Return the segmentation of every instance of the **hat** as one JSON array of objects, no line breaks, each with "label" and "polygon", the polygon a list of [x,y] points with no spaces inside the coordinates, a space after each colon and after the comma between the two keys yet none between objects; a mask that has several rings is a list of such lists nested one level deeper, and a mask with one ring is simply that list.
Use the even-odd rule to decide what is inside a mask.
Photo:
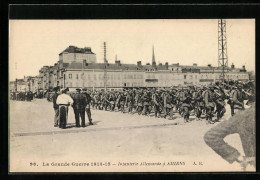
[{"label": "hat", "polygon": [[81,91],[81,89],[79,88],[77,88],[76,91]]},{"label": "hat", "polygon": [[53,89],[55,92],[58,91],[58,87],[54,87]]},{"label": "hat", "polygon": [[69,90],[67,88],[63,88],[62,91],[62,93],[65,93]]},{"label": "hat", "polygon": [[81,90],[86,91],[87,91],[87,88],[84,88]]}]

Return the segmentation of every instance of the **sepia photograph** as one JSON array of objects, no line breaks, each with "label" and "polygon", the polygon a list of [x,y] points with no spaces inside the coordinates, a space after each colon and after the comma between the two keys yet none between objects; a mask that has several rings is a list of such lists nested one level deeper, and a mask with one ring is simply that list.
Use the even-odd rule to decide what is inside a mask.
[{"label": "sepia photograph", "polygon": [[38,20],[23,20],[9,19],[9,173],[22,172],[256,172],[255,83],[255,19],[126,19]]}]

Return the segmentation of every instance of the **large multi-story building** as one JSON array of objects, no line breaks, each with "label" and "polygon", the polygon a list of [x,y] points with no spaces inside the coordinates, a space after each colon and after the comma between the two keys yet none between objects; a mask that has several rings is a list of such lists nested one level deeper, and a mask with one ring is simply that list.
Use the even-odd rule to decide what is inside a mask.
[{"label": "large multi-story building", "polygon": [[96,63],[96,54],[92,52],[90,47],[79,48],[75,46],[70,46],[67,48],[59,54],[59,58],[60,62],[61,60],[65,63],[70,63],[74,61],[78,62],[82,62],[82,60],[86,60],[89,63]]},{"label": "large multi-story building", "polygon": [[[107,88],[111,89],[115,89],[127,87],[165,87],[189,85],[203,85],[213,83],[220,80],[220,76],[222,69],[210,65],[206,66],[197,66],[197,64],[193,64],[193,66],[182,66],[178,64],[173,64],[169,65],[168,63],[156,65],[151,65],[148,63],[144,65],[141,64],[141,61],[138,61],[137,64],[121,64],[120,61],[117,61],[113,64],[107,64],[106,67],[106,79]],[[82,87],[104,89],[105,84],[104,73],[105,63],[100,63],[90,64],[85,62],[81,63],[75,62],[71,62],[67,67],[64,72],[63,87],[67,87],[73,89]],[[244,66],[241,69],[235,68],[233,64],[228,70],[226,74],[226,78],[229,79],[243,81],[249,81],[249,73],[247,73]]]},{"label": "large multi-story building", "polygon": [[[111,89],[115,89],[137,87],[165,87],[189,85],[195,85],[199,86],[213,83],[220,80],[222,69],[218,67],[214,67],[210,64],[207,66],[199,66],[196,64],[189,66],[180,65],[179,63],[171,64],[167,62],[164,64],[160,63],[157,65],[155,60],[154,51],[152,58],[152,64],[148,63],[143,65],[141,61],[138,61],[137,64],[122,64],[119,59],[114,62],[116,63],[96,63],[95,55],[90,48],[78,48],[74,46],[70,46],[59,55],[59,61],[52,66],[43,66],[39,71],[39,75],[35,77],[26,77],[23,82],[18,83],[19,85],[17,89],[19,91],[27,91],[29,90],[35,92],[39,90],[47,90],[59,86],[63,88],[67,87],[73,90],[77,88],[88,87],[86,88],[102,89],[106,88]],[[228,80],[249,81],[250,77],[250,73],[246,71],[245,66],[241,68],[237,68],[232,64],[227,70],[225,78]],[[83,57],[87,54],[93,55],[92,60]],[[75,60],[70,54],[74,54],[82,54],[82,56],[75,56]]]},{"label": "large multi-story building", "polygon": [[25,79],[17,79],[14,81],[10,82],[9,87],[10,91],[16,91],[23,92],[27,91],[28,85],[28,84]]}]

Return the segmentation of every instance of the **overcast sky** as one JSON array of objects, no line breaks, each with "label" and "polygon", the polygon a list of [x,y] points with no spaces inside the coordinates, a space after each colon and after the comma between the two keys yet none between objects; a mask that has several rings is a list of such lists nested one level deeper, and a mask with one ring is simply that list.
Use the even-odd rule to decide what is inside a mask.
[{"label": "overcast sky", "polygon": [[[110,63],[114,63],[116,53],[118,58],[123,63],[135,63],[140,60],[143,64],[152,61],[152,47],[154,44],[156,63],[162,63],[169,62],[169,64],[176,63],[183,65],[190,65],[193,63],[200,65],[212,64],[214,66],[218,66],[218,19],[212,20],[10,20],[9,48],[9,58],[10,80],[17,78],[22,78],[29,75],[33,76],[38,75],[40,68],[45,65],[54,65],[58,60],[58,54],[70,45],[74,45],[78,47],[91,47],[97,58],[97,62],[103,62],[103,42],[107,42],[107,58]],[[229,62],[229,67],[233,62],[237,68],[245,65],[247,70],[254,70],[255,66],[255,19],[237,19],[235,20],[227,20],[227,47]]]}]

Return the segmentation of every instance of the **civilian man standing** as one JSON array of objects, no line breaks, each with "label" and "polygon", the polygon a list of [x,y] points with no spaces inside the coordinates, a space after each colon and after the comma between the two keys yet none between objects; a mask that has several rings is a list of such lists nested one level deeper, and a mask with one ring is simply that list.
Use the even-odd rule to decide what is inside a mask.
[{"label": "civilian man standing", "polygon": [[68,115],[68,107],[69,105],[73,106],[73,99],[68,95],[65,93],[69,90],[68,89],[64,89],[63,91],[62,89],[62,94],[61,94],[57,97],[56,104],[60,105],[59,106],[59,110],[60,118],[59,127],[63,129],[67,128],[66,127]]},{"label": "civilian man standing", "polygon": [[56,103],[57,98],[59,94],[58,91],[59,93],[59,89],[60,88],[56,87],[54,89],[54,94],[52,98],[53,98],[53,107],[55,112],[54,119],[54,127],[57,127],[59,123],[59,107]]},{"label": "civilian man standing", "polygon": [[75,116],[76,123],[76,127],[80,127],[79,115],[81,118],[81,122],[82,120],[81,125],[82,127],[86,127],[85,122],[85,116],[86,100],[86,96],[84,94],[80,93],[81,89],[76,89],[76,94],[72,97],[74,101],[74,103],[72,107],[73,107]]}]

